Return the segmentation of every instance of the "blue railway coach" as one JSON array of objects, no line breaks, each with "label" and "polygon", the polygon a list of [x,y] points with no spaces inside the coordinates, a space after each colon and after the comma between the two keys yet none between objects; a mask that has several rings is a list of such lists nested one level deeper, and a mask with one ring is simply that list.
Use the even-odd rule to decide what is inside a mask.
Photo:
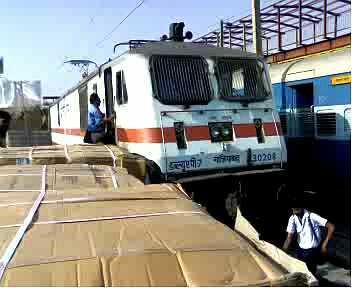
[{"label": "blue railway coach", "polygon": [[306,183],[305,190],[310,190],[333,187],[337,187],[350,191],[351,162],[351,46],[341,48],[290,60],[291,61],[270,64],[270,72],[277,109],[280,115],[282,129],[286,139],[288,154],[288,164],[295,177],[301,177],[301,182]]}]

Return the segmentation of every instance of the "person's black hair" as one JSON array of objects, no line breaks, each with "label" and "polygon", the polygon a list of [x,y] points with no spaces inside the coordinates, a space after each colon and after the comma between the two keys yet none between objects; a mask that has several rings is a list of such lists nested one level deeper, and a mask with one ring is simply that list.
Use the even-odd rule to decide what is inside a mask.
[{"label": "person's black hair", "polygon": [[282,192],[286,194],[285,197],[288,208],[301,208],[304,206],[304,202],[302,198],[303,194],[303,190],[300,184],[294,183],[290,181],[285,187],[284,191]]},{"label": "person's black hair", "polygon": [[98,99],[100,99],[97,93],[92,93],[90,96],[90,104],[94,104]]},{"label": "person's black hair", "polygon": [[292,193],[289,197],[289,201],[288,201],[290,209],[291,208],[302,208],[304,207],[304,203],[302,195],[298,194],[293,194],[292,196]]}]

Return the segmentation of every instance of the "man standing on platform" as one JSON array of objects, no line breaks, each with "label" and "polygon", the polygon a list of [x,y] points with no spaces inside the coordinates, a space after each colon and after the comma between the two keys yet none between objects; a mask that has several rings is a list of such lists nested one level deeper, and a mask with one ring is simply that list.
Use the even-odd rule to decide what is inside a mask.
[{"label": "man standing on platform", "polygon": [[[292,208],[293,213],[288,222],[287,230],[287,237],[282,249],[287,252],[295,234],[297,234],[298,249],[297,254],[298,258],[302,261],[305,262],[309,270],[315,275],[319,258],[323,256],[327,256],[327,249],[329,241],[332,239],[335,228],[334,224],[331,223],[317,214],[309,211],[303,208]],[[325,239],[322,238],[321,227],[327,227],[327,233]]]}]

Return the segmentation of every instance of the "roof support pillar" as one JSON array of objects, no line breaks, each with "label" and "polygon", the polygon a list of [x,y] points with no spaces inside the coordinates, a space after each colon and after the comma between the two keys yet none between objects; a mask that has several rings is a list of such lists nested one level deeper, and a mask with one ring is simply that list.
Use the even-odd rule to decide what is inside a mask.
[{"label": "roof support pillar", "polygon": [[278,32],[278,50],[281,51],[282,51],[282,40],[281,36],[282,38],[281,31],[281,20],[280,7],[277,7],[278,12],[277,15]]},{"label": "roof support pillar", "polygon": [[224,47],[224,25],[223,20],[220,20],[220,47]]},{"label": "roof support pillar", "polygon": [[302,0],[299,0],[299,26],[298,45],[301,46],[302,44]]},{"label": "roof support pillar", "polygon": [[326,40],[327,38],[327,0],[324,0],[323,11],[323,35]]},{"label": "roof support pillar", "polygon": [[254,48],[256,53],[259,57],[263,55],[262,46],[261,27],[260,10],[260,0],[252,0],[252,20]]},{"label": "roof support pillar", "polygon": [[247,45],[246,34],[246,25],[247,24],[243,23],[243,51],[247,51],[247,48],[246,45],[247,47],[246,43]]}]

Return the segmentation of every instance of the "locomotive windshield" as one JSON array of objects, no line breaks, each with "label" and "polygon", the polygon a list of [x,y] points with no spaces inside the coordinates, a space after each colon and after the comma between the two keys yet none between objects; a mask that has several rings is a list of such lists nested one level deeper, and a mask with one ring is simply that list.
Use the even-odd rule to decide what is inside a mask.
[{"label": "locomotive windshield", "polygon": [[150,60],[150,67],[153,89],[154,97],[162,103],[166,105],[205,105],[209,103],[213,96],[213,92],[209,76],[208,64],[204,58],[197,56],[159,55],[153,55]]},{"label": "locomotive windshield", "polygon": [[223,58],[217,60],[215,68],[220,90],[220,97],[227,101],[256,101],[263,100],[271,96],[269,82],[265,73],[264,63],[255,59],[237,59]]}]

